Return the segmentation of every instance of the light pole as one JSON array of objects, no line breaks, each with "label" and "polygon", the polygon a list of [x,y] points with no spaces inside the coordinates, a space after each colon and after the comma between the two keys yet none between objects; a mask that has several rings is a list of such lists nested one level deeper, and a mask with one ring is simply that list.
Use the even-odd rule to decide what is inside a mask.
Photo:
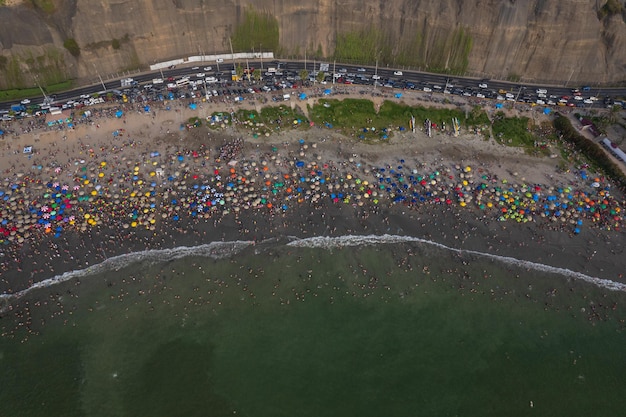
[{"label": "light pole", "polygon": [[231,52],[231,56],[233,63],[233,70],[236,71],[236,67],[234,59],[234,54],[232,44],[231,38],[229,36],[229,43]]},{"label": "light pole", "polygon": [[264,71],[263,64],[263,59],[262,44],[260,44],[260,48],[261,60],[261,69],[262,73]]},{"label": "light pole", "polygon": [[377,73],[378,65],[378,55],[377,53],[375,67],[374,84],[374,89],[376,89],[378,82],[378,78],[379,78]]},{"label": "light pole", "polygon": [[36,74],[34,77],[36,83],[42,94],[44,98],[44,102],[45,104],[48,100],[48,98],[43,89],[38,81],[38,77]]},{"label": "light pole", "polygon": [[575,70],[575,68],[572,68],[571,72],[565,85],[566,88],[568,86],[571,79]]},{"label": "light pole", "polygon": [[107,90],[102,78],[99,73],[95,64],[94,62],[93,64],[94,68],[97,74],[103,88],[103,91],[105,91]]}]

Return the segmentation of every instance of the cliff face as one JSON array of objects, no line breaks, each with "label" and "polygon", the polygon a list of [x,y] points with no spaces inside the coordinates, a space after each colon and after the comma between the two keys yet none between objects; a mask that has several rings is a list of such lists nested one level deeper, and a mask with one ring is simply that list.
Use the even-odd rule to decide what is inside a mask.
[{"label": "cliff face", "polygon": [[[310,0],[306,2],[290,0],[182,0],[160,1],[136,0],[22,0],[0,7],[0,17],[3,27],[0,31],[0,88],[21,85],[33,85],[35,77],[46,84],[69,78],[95,79],[96,72],[104,76],[131,69],[143,68],[157,61],[199,54],[224,53],[230,51],[228,41],[245,22],[248,11],[269,16],[277,22],[279,44],[274,52],[282,56],[312,54],[360,60],[380,58],[383,64],[469,74],[481,77],[551,82],[609,83],[626,80],[626,25],[622,14],[609,14],[599,19],[598,10],[605,0],[385,0]],[[74,39],[80,49],[79,56],[73,56],[63,44],[68,39]],[[267,50],[268,45],[250,40],[251,47]]]}]

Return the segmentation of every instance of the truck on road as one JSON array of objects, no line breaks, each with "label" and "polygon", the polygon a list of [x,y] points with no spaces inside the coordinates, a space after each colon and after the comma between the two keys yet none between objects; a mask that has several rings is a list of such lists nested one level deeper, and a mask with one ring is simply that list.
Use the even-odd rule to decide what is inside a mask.
[{"label": "truck on road", "polygon": [[132,78],[125,78],[121,79],[121,86],[122,88],[131,87],[137,85],[137,82]]}]

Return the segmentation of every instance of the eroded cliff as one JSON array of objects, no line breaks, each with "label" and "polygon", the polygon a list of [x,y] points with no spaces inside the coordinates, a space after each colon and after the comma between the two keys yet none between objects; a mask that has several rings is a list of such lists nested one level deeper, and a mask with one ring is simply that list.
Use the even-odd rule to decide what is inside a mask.
[{"label": "eroded cliff", "polygon": [[[96,72],[105,75],[144,67],[156,61],[193,55],[229,52],[229,38],[234,39],[235,48],[273,50],[278,56],[313,56],[373,62],[377,57],[383,65],[417,67],[428,70],[470,74],[482,77],[550,82],[614,83],[626,79],[626,30],[622,0],[610,0],[613,9],[601,9],[606,0],[389,0],[385,1],[351,0],[310,0],[306,2],[287,0],[175,0],[167,1],[121,0],[14,0],[0,7],[0,87],[33,85],[36,78],[43,83],[54,83],[68,78],[93,79]],[[265,27],[258,29],[252,15],[276,22],[276,42],[271,41],[271,34],[254,32],[272,30]],[[67,43],[74,40],[77,50]]]}]

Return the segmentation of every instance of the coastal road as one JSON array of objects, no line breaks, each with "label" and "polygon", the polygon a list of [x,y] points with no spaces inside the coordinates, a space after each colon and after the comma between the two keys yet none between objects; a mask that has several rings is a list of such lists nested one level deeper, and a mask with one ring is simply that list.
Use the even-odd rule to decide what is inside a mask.
[{"label": "coastal road", "polygon": [[[404,70],[401,75],[391,68],[327,63],[331,74],[335,70],[338,75],[362,75],[372,81],[372,76],[379,75],[381,84],[390,80],[415,84],[421,86],[438,86],[444,91],[446,84],[453,86],[449,89],[458,89],[475,94],[483,91],[488,92],[506,91],[513,95],[515,99],[525,97],[529,100],[536,101],[538,89],[546,89],[548,97],[555,101],[565,96],[572,97],[572,89],[564,86],[524,85],[505,81],[483,80],[473,78]],[[149,83],[155,78],[162,78],[166,81],[171,77],[175,79],[184,76],[192,76],[198,73],[204,73],[208,76],[215,75],[218,69],[224,74],[228,74],[234,68],[233,61],[220,63],[204,63],[188,64],[169,69],[142,73],[133,76],[134,80],[141,84]],[[81,96],[118,90],[123,90],[119,79],[81,87],[68,91],[58,93],[54,95],[55,103],[63,103]],[[259,61],[237,62],[252,68],[279,68],[284,72],[298,72],[306,67],[310,74],[320,69],[320,62],[306,61],[266,61]],[[596,97],[601,98],[610,97],[614,99],[626,97],[626,89],[613,87],[601,88],[594,88],[581,92],[586,98]],[[593,103],[583,105],[577,101],[578,107],[606,107],[601,99]],[[0,110],[7,111],[18,102],[0,103]],[[43,101],[43,97],[32,97],[31,101],[38,104]],[[483,83],[488,84],[488,89],[482,89],[478,86]],[[208,66],[213,68],[209,71],[203,69]]]}]

